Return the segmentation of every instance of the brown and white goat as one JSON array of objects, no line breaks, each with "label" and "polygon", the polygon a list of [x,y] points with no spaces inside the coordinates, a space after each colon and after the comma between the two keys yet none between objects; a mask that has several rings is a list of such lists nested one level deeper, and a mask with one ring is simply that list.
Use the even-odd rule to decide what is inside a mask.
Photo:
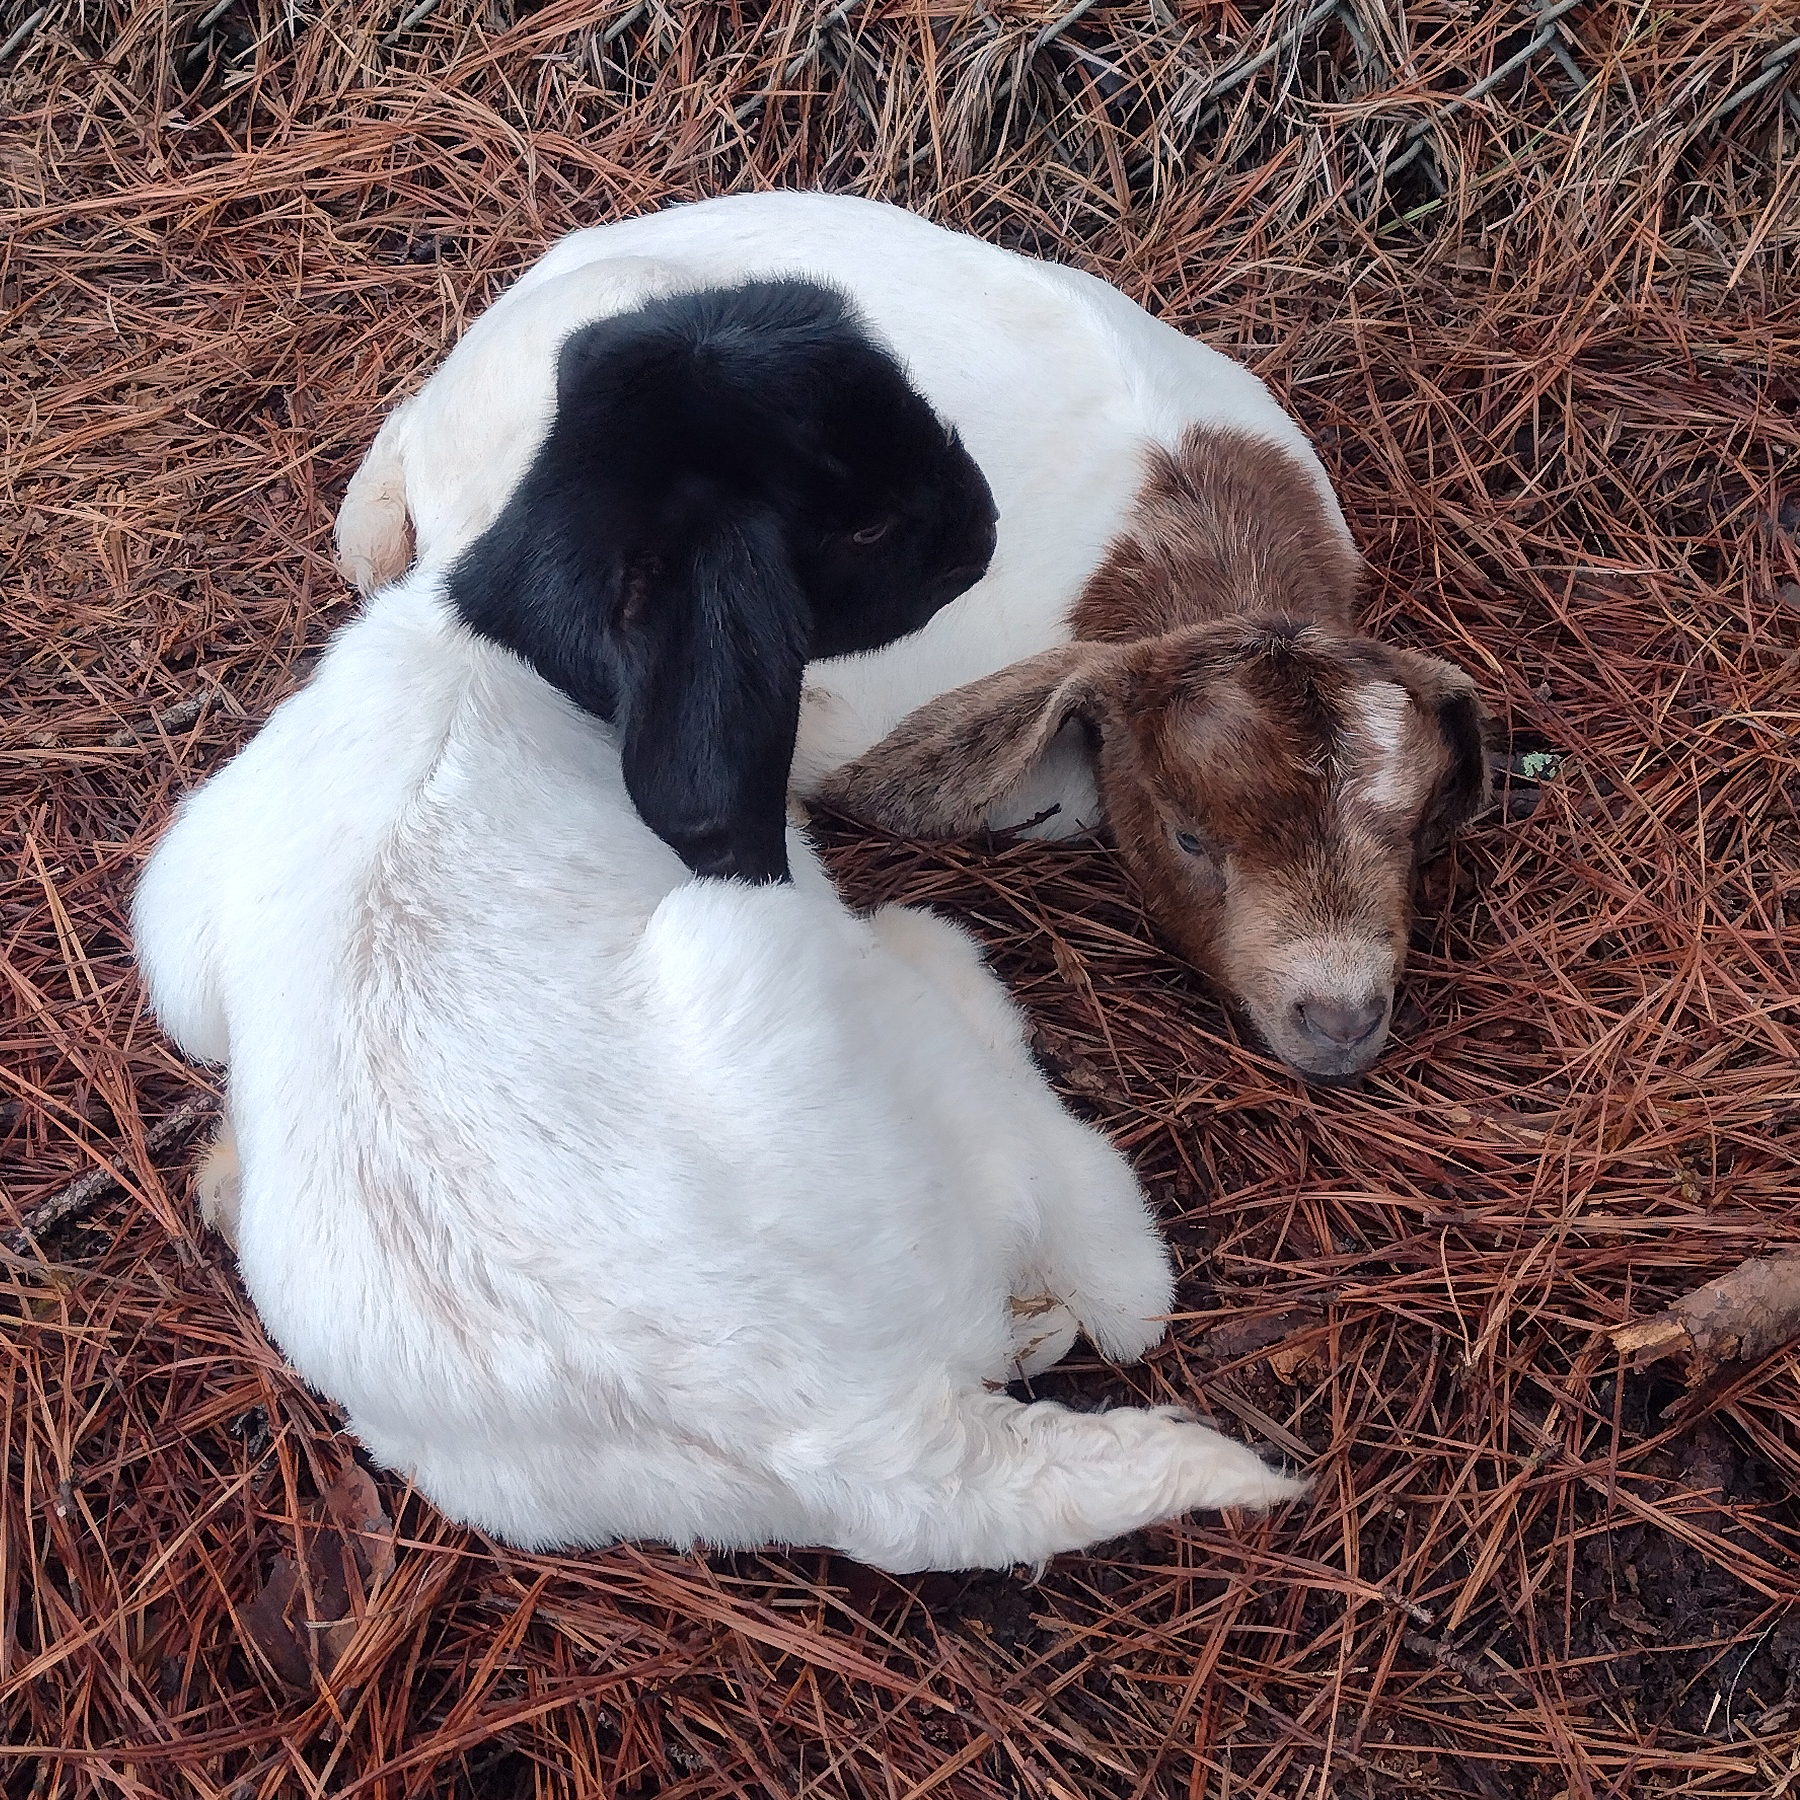
[{"label": "brown and white goat", "polygon": [[[1480,805],[1486,786],[1478,701],[1467,678],[1448,664],[1360,635],[1353,610],[1361,565],[1324,470],[1300,429],[1255,376],[1083,272],[1021,257],[884,205],[844,196],[786,192],[731,196],[597,227],[565,237],[474,324],[428,387],[391,414],[350,486],[337,524],[341,564],[366,591],[402,573],[413,538],[421,565],[450,563],[490,524],[538,452],[555,409],[559,345],[579,326],[672,291],[790,273],[841,288],[981,466],[998,506],[998,544],[987,575],[919,632],[872,655],[815,663],[807,670],[791,789],[920,836],[1031,821],[1043,837],[1110,828],[1163,932],[1243,1007],[1274,1051],[1303,1073],[1330,1080],[1364,1068],[1382,1048],[1406,950],[1414,863]],[[695,482],[716,478],[706,423],[669,423],[687,433]],[[898,518],[853,519],[858,543],[877,542]],[[628,574],[596,571],[599,594]]]}]

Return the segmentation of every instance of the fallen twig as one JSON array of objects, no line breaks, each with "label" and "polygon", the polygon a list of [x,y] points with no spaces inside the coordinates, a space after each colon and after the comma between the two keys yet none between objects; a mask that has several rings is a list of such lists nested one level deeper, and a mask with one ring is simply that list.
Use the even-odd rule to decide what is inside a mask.
[{"label": "fallen twig", "polygon": [[[36,1238],[51,1228],[88,1211],[121,1182],[121,1177],[109,1166],[103,1165],[87,1172],[27,1212],[20,1228],[7,1236],[6,1247],[15,1254],[28,1254]],[[196,1094],[176,1107],[145,1133],[145,1149],[153,1154],[173,1142],[210,1116],[217,1108],[217,1100],[209,1094]]]},{"label": "fallen twig", "polygon": [[1490,1678],[1474,1659],[1429,1636],[1417,1631],[1403,1631],[1402,1644],[1416,1654],[1427,1656],[1437,1664],[1460,1676],[1468,1685],[1479,1691],[1486,1691]]},{"label": "fallen twig", "polygon": [[1707,119],[1709,125],[1726,116],[1782,76],[1788,62],[1800,53],[1800,37],[1795,37],[1772,51],[1763,58],[1763,73],[1727,96]]},{"label": "fallen twig", "polygon": [[5,62],[31,38],[48,13],[48,7],[39,7],[22,22],[0,47],[0,65]]},{"label": "fallen twig", "polygon": [[[195,723],[202,715],[210,701],[220,700],[230,709],[242,715],[234,699],[223,689],[209,688],[174,703],[154,716],[154,730],[164,734],[182,729]],[[142,727],[127,726],[110,734],[106,741],[108,747],[122,747],[152,735]]]},{"label": "fallen twig", "polygon": [[1687,1360],[1686,1384],[1695,1388],[1727,1364],[1753,1365],[1788,1343],[1800,1339],[1800,1254],[1773,1258],[1755,1258],[1678,1300],[1674,1306],[1650,1319],[1616,1328],[1609,1334],[1616,1349],[1634,1356],[1634,1367],[1641,1370],[1674,1355]]}]

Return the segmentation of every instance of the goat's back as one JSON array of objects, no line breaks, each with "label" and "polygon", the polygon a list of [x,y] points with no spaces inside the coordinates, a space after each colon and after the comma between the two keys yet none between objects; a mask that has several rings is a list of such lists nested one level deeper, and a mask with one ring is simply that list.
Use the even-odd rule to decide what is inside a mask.
[{"label": "goat's back", "polygon": [[[630,808],[609,730],[452,623],[435,578],[419,575],[378,597],[249,748],[184,806],[147,871],[135,919],[154,1004],[195,985],[214,995],[225,1041],[193,1045],[227,1059],[240,1162],[239,1263],[265,1325],[307,1380],[345,1405],[359,1437],[453,1512],[528,1544],[672,1527],[632,1512],[657,1457],[660,1499],[693,1485],[697,1532],[732,1516],[729,1484],[775,1466],[796,1432],[858,1430],[905,1409],[923,1370],[979,1376],[1007,1364],[1006,1296],[1035,1225],[1053,1098],[980,1044],[963,1008],[845,911],[797,834],[792,886],[695,881]],[[752,1540],[779,1534],[778,1481],[759,1500]],[[993,983],[972,956],[964,981]]]},{"label": "goat's back", "polygon": [[875,201],[791,192],[725,197],[585,230],[560,241],[478,320],[427,387],[391,419],[357,482],[371,485],[377,469],[401,466],[421,565],[444,564],[486,525],[524,470],[553,409],[554,346],[578,325],[669,290],[786,274],[827,282],[846,292],[934,407],[957,428],[990,483],[999,511],[997,550],[987,575],[916,634],[875,654],[814,665],[795,761],[795,786],[807,792],[825,771],[861,753],[922,702],[1076,634],[1076,604],[1128,526],[1154,469],[1153,452],[1176,453],[1196,424],[1273,445],[1314,489],[1329,530],[1345,532],[1328,480],[1303,434],[1255,376],[1235,362],[1158,321],[1108,284],[1082,272],[1025,258]]}]

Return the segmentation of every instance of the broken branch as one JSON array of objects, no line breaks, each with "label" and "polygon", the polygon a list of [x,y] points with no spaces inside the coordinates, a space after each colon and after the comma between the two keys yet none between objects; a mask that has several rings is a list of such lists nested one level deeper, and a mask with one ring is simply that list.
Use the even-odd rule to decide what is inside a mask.
[{"label": "broken branch", "polygon": [[1687,1359],[1686,1385],[1695,1388],[1727,1364],[1752,1365],[1800,1336],[1800,1255],[1750,1259],[1728,1274],[1702,1286],[1657,1316],[1613,1329],[1610,1336],[1615,1349],[1634,1356],[1634,1368],[1641,1370],[1672,1355]]},{"label": "broken branch", "polygon": [[[122,1181],[111,1167],[103,1165],[83,1174],[27,1212],[19,1229],[7,1235],[5,1247],[15,1254],[29,1254],[34,1240],[52,1227],[89,1210]],[[145,1151],[157,1152],[207,1118],[218,1104],[211,1095],[199,1094],[181,1103],[144,1134]]]}]

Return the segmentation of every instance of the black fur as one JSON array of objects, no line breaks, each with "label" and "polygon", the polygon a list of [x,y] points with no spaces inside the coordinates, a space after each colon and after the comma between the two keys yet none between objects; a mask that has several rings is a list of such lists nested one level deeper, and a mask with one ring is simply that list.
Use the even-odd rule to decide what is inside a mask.
[{"label": "black fur", "polygon": [[982,473],[835,291],[802,281],[768,281],[665,298],[577,330],[559,354],[556,416],[535,461],[494,524],[451,569],[449,595],[468,626],[520,655],[580,705],[619,726],[626,786],[645,821],[697,874],[786,880],[785,795],[806,661],[879,647],[918,628],[984,573],[994,548],[994,503]]},{"label": "black fur", "polygon": [[1477,696],[1471,691],[1455,690],[1444,696],[1437,705],[1437,723],[1450,750],[1450,763],[1429,800],[1418,829],[1418,856],[1421,861],[1445,847],[1458,830],[1485,806],[1490,797],[1490,776],[1484,742],[1488,723]]}]

